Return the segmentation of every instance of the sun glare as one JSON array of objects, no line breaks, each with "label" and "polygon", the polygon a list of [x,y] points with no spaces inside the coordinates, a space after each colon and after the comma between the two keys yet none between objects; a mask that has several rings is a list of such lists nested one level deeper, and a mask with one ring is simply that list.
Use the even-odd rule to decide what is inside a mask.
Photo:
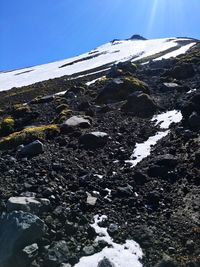
[{"label": "sun glare", "polygon": [[177,1],[171,0],[151,0],[152,4],[151,9],[149,13],[149,21],[147,27],[147,35],[149,35],[153,32],[154,28],[158,26],[157,23],[159,23],[160,28],[165,27],[166,29],[169,25],[171,19],[173,18],[177,19],[180,26],[184,19],[183,2],[182,0],[175,0]]}]

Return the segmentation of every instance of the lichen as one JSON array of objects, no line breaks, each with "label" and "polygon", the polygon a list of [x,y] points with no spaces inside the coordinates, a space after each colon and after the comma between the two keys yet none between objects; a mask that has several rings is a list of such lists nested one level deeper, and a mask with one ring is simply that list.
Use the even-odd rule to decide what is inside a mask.
[{"label": "lichen", "polygon": [[3,150],[15,148],[20,145],[28,143],[37,139],[41,140],[45,140],[45,137],[46,139],[48,133],[54,133],[59,131],[59,129],[58,125],[54,124],[49,124],[51,125],[45,125],[29,127],[17,132],[15,132],[7,136],[0,139],[0,149]]}]

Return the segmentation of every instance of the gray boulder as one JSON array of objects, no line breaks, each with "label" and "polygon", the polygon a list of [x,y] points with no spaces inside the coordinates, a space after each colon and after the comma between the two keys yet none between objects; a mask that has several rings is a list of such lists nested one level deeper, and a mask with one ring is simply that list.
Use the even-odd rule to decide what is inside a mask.
[{"label": "gray boulder", "polygon": [[34,197],[29,197],[22,196],[18,197],[11,197],[8,199],[7,206],[7,211],[9,212],[13,211],[20,210],[28,212],[37,212],[45,210],[47,210],[50,204],[50,201],[47,199],[43,199],[45,198],[38,199]]},{"label": "gray boulder", "polygon": [[23,146],[21,146],[17,152],[17,156],[20,157],[31,157],[35,156],[44,152],[44,148],[43,143],[38,140],[35,141],[27,145]]},{"label": "gray boulder", "polygon": [[23,252],[23,248],[27,253],[27,249],[25,247],[37,242],[42,237],[46,230],[46,227],[43,221],[38,217],[32,214],[19,211],[15,211],[10,213],[3,213],[0,218],[0,267],[11,267],[9,266],[21,267],[26,266],[24,260],[22,256]]},{"label": "gray boulder", "polygon": [[188,122],[191,128],[194,129],[199,129],[200,127],[200,115],[195,112],[193,112],[189,117]]}]

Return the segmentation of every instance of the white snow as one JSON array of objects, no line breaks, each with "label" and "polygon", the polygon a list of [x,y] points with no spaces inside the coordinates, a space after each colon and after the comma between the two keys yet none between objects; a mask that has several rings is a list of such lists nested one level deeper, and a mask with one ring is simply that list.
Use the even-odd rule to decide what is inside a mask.
[{"label": "white snow", "polygon": [[148,140],[143,143],[136,143],[136,146],[130,160],[126,160],[126,162],[131,164],[133,168],[135,166],[145,158],[150,155],[151,151],[151,148],[156,145],[158,141],[162,139],[163,137],[167,136],[170,131],[168,129],[171,124],[180,122],[182,120],[182,116],[181,112],[176,110],[171,110],[173,111],[168,111],[164,113],[154,116],[150,121],[155,122],[155,126],[159,125],[160,129],[162,129],[165,131],[160,131],[155,134],[155,135],[148,138]]},{"label": "white snow", "polygon": [[173,111],[168,111],[164,113],[154,116],[151,121],[155,122],[156,127],[158,125],[159,125],[161,129],[168,129],[171,123],[177,123],[181,121],[182,120],[182,116],[181,112],[176,110],[171,110]]},{"label": "white snow", "polygon": [[131,156],[131,160],[128,160],[125,162],[130,163],[131,163],[132,167],[136,166],[137,164],[145,158],[150,155],[151,150],[152,146],[155,146],[158,141],[164,137],[169,133],[169,131],[166,131],[162,132],[157,132],[156,135],[149,137],[149,139],[143,143],[138,143],[137,142],[136,147],[132,155]]},{"label": "white snow", "polygon": [[166,54],[162,56],[155,59],[155,61],[163,59],[168,59],[172,57],[177,57],[179,55],[183,54],[193,46],[197,43],[194,42],[189,44],[188,44],[172,52]]},{"label": "white snow", "polygon": [[95,241],[98,242],[99,240],[103,240],[107,242],[110,247],[105,247],[102,251],[91,256],[86,257],[82,257],[79,262],[73,267],[97,267],[98,263],[105,257],[111,261],[116,267],[142,267],[142,265],[140,261],[138,261],[142,258],[143,254],[141,249],[139,245],[134,241],[130,240],[126,240],[125,244],[119,244],[115,243],[109,235],[107,229],[108,228],[101,227],[97,224],[100,222],[108,218],[104,215],[100,217],[97,214],[94,218],[95,222],[91,225],[95,230],[98,235],[98,236]]},{"label": "white snow", "polygon": [[[144,40],[124,40],[120,41],[110,42],[97,48],[97,49],[79,56],[55,62],[23,69],[0,73],[0,91],[10,89],[16,87],[26,86],[34,83],[68,75],[77,74],[81,72],[90,70],[109,64],[115,63],[121,61],[131,60],[134,61],[166,50],[173,47],[179,47],[177,41],[185,40],[180,38],[169,38],[171,39],[164,38],[166,39]],[[186,45],[184,50],[189,49],[189,45]],[[177,54],[184,51],[179,49],[178,49]],[[70,65],[63,67],[60,67],[67,64]]]},{"label": "white snow", "polygon": [[196,89],[192,89],[188,91],[187,94],[190,94],[198,90]]}]

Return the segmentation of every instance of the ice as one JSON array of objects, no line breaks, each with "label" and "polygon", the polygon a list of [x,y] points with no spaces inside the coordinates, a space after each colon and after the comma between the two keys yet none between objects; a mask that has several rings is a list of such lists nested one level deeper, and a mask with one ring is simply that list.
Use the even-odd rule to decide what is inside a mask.
[{"label": "ice", "polygon": [[122,245],[114,242],[108,233],[107,228],[101,227],[97,224],[100,222],[108,218],[104,215],[100,217],[97,214],[94,218],[95,222],[91,225],[95,230],[98,235],[98,236],[95,241],[97,242],[100,240],[102,240],[106,241],[109,246],[110,247],[105,247],[102,251],[91,256],[83,257],[80,260],[74,267],[97,267],[98,263],[99,262],[105,257],[111,261],[116,267],[142,267],[140,260],[142,258],[143,254],[141,249],[139,245],[134,241],[130,240],[126,240],[126,242]]}]

